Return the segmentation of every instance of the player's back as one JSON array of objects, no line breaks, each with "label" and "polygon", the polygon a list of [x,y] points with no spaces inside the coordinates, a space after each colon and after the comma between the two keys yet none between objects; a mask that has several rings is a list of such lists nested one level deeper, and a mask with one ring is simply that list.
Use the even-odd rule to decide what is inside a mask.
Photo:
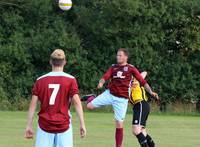
[{"label": "player's back", "polygon": [[76,79],[72,76],[66,73],[62,72],[51,72],[37,79],[36,83],[34,84],[33,91],[33,95],[34,95],[38,96],[39,100],[41,103],[41,109],[39,113],[38,112],[39,118],[39,127],[48,132],[55,133],[63,132],[67,130],[69,128],[70,120],[69,109],[71,101],[71,97],[75,94],[78,94],[78,87],[76,81]]}]

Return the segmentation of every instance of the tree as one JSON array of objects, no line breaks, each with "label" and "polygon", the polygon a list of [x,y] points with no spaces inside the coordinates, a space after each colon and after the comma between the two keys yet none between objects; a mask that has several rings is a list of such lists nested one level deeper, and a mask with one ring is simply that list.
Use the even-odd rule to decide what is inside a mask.
[{"label": "tree", "polygon": [[176,101],[188,102],[199,100],[199,92],[198,88],[200,85],[199,78],[200,58],[200,28],[199,9],[200,1],[194,0],[189,1],[185,0],[170,0],[166,1],[146,0],[112,0],[108,1],[104,0],[95,0],[91,1],[87,0],[82,1],[74,0],[74,5],[72,9],[66,12],[59,9],[55,0],[34,0],[30,1],[20,0],[12,0],[6,1],[0,0],[0,7],[0,45],[0,91],[1,95],[0,100],[0,104],[10,104],[8,108],[13,108],[12,105],[16,105],[16,109],[24,109],[23,103],[29,98],[32,84],[37,77],[49,71],[50,67],[48,64],[50,52],[56,48],[62,48],[67,52],[68,64],[65,70],[77,77],[81,93],[95,92],[96,83],[108,67],[115,62],[115,53],[118,48],[123,47],[128,48],[130,53],[129,62],[137,67],[141,70],[148,70],[147,80],[160,95],[164,104]]}]

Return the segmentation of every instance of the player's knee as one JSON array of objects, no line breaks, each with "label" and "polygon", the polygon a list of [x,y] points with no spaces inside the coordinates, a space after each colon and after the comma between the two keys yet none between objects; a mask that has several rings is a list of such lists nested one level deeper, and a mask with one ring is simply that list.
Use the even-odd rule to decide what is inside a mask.
[{"label": "player's knee", "polygon": [[123,121],[117,121],[116,119],[116,128],[123,128]]},{"label": "player's knee", "polygon": [[95,107],[91,104],[93,103],[88,103],[87,106],[88,109],[93,110],[94,108]]},{"label": "player's knee", "polygon": [[133,126],[132,130],[132,134],[136,136],[137,135],[141,133],[142,131],[140,126]]}]

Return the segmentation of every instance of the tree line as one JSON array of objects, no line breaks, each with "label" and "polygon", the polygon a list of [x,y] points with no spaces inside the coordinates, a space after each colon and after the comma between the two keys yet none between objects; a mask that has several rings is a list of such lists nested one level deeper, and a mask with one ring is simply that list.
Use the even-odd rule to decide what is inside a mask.
[{"label": "tree line", "polygon": [[148,73],[147,79],[155,91],[157,91],[162,99],[163,104],[176,101],[187,102],[196,102],[200,101],[200,75],[199,71],[200,67],[200,0],[169,0],[165,1],[149,0],[86,0],[82,1],[78,0],[73,0],[73,8],[69,11],[63,11],[59,9],[56,0],[8,0],[6,1],[0,1],[0,103],[1,109],[15,109],[19,110],[24,109],[24,105],[30,98],[32,85],[38,76],[50,71],[49,60],[49,56],[53,49],[58,48],[64,49],[67,55],[68,63],[65,70],[76,77],[82,94],[95,92],[96,85],[99,79],[108,67],[115,62],[116,50],[121,47],[127,48],[130,53],[129,62],[135,66],[141,71],[146,70]]}]

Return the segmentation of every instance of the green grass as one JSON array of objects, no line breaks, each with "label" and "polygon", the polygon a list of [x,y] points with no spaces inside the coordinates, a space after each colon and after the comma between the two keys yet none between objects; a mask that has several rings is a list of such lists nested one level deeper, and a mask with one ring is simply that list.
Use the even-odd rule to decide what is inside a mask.
[{"label": "green grass", "polygon": [[[153,137],[157,143],[159,147],[200,147],[200,117],[196,116],[186,116],[154,115],[150,115],[148,123],[149,132]],[[114,147],[114,130],[113,113],[85,113],[87,129],[88,133],[86,139],[80,139],[78,129],[78,122],[75,114],[73,112],[73,119],[74,141],[74,147]],[[23,138],[24,130],[26,123],[26,112],[8,112],[0,111],[0,147],[34,147],[34,140],[27,140]],[[125,128],[124,147],[139,147],[137,141],[131,133],[131,122],[132,116],[128,113],[125,123]],[[37,124],[36,117],[35,120],[34,127],[36,131]]]}]

